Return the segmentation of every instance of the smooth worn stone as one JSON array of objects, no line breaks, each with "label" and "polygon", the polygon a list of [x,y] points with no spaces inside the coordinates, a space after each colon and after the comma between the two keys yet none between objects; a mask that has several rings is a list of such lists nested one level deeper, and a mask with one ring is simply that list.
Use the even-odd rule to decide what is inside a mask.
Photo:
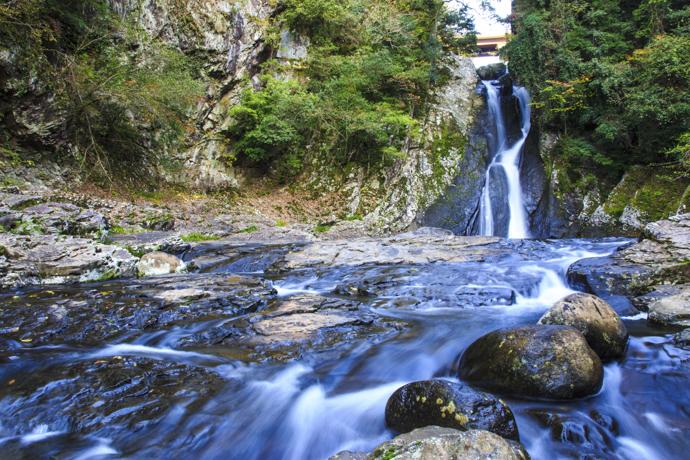
[{"label": "smooth worn stone", "polygon": [[[530,458],[523,446],[518,442],[507,440],[491,432],[480,430],[461,431],[444,427],[428,426],[401,435],[380,445],[364,458],[368,460],[526,460]],[[329,460],[342,459],[357,459],[361,458],[350,452],[347,457],[342,453],[335,456]]]},{"label": "smooth worn stone", "polygon": [[289,253],[274,264],[273,269],[280,271],[320,266],[356,266],[368,264],[386,265],[391,264],[424,264],[436,262],[461,262],[480,261],[502,253],[508,249],[497,246],[501,239],[493,237],[465,237],[455,236],[445,231],[431,231],[427,229],[421,229],[415,232],[397,235],[392,237],[376,239],[370,238],[324,241],[310,244]]},{"label": "smooth worn stone", "polygon": [[123,249],[115,246],[102,244],[88,239],[52,235],[30,236],[23,236],[0,234],[0,248],[10,248],[7,253],[7,266],[0,274],[0,286],[7,288],[15,288],[35,284],[55,284],[91,281],[134,276],[137,259]]},{"label": "smooth worn stone", "polygon": [[487,389],[517,396],[532,397],[542,399],[573,399],[595,394],[601,387],[603,380],[603,367],[600,359],[589,346],[584,336],[576,329],[570,326],[539,325],[496,330],[479,338],[463,353],[459,365],[459,375],[461,379]]},{"label": "smooth worn stone", "polygon": [[655,325],[686,327],[690,326],[690,289],[685,288],[679,293],[675,295],[663,298],[650,305],[648,315],[648,322]]},{"label": "smooth worn stone", "polygon": [[137,265],[137,269],[139,276],[156,276],[182,272],[186,268],[184,262],[177,257],[163,252],[152,252],[144,255],[139,261]]},{"label": "smooth worn stone", "polygon": [[690,283],[690,265],[685,261],[690,260],[690,213],[671,217],[668,219],[648,224],[644,230],[645,239],[632,245],[625,247],[608,257],[584,259],[573,264],[568,270],[567,276],[571,285],[576,289],[592,293],[606,299],[616,296],[620,296],[631,299],[636,303],[635,298],[641,299],[641,309],[648,307],[648,300],[642,297],[664,285]]},{"label": "smooth worn stone", "polygon": [[558,302],[540,318],[539,324],[562,325],[575,327],[584,335],[589,345],[599,356],[604,361],[618,358],[624,355],[628,341],[628,332],[621,318],[610,305],[601,299],[593,295],[581,293],[577,293],[568,296]]},{"label": "smooth worn stone", "polygon": [[434,425],[462,430],[475,429],[487,430],[509,439],[519,440],[517,426],[511,410],[505,403],[489,394],[477,391],[464,384],[442,380],[429,380],[410,383],[398,389],[388,400],[385,414],[387,426],[400,434],[427,426]]},{"label": "smooth worn stone", "polygon": [[497,80],[507,72],[507,68],[505,64],[501,62],[482,66],[477,69],[477,74],[481,80]]},{"label": "smooth worn stone", "polygon": [[179,235],[170,232],[160,231],[147,232],[121,235],[114,235],[110,237],[113,243],[123,247],[126,247],[134,253],[139,254],[144,254],[158,251],[173,254],[179,254],[190,249],[190,244],[183,241]]},{"label": "smooth worn stone", "polygon": [[[53,286],[49,288],[29,288],[20,296],[5,299],[0,310],[0,324],[3,324],[2,337],[8,341],[0,341],[0,353],[14,342],[26,347],[60,344],[70,344],[83,346],[121,340],[124,335],[132,340],[146,332],[170,329],[176,326],[213,321],[208,325],[209,329],[218,322],[230,321],[238,315],[246,315],[265,308],[276,297],[276,292],[268,282],[255,278],[217,274],[200,277],[189,275],[144,278],[137,280],[113,280],[95,285],[91,288],[83,289],[73,285]],[[209,343],[199,340],[194,343],[200,347]],[[170,342],[170,346],[177,347],[178,342]],[[183,341],[185,337],[182,333],[178,340]]]}]

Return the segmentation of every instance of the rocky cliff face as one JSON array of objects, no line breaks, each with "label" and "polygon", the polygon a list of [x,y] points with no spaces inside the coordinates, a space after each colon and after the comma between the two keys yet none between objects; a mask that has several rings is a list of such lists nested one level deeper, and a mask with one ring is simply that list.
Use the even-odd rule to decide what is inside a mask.
[{"label": "rocky cliff face", "polygon": [[680,166],[672,164],[630,167],[616,184],[612,185],[567,165],[555,150],[559,139],[551,133],[542,133],[532,146],[533,152],[531,156],[544,165],[546,175],[537,179],[537,186],[544,190],[540,211],[542,218],[539,225],[545,230],[544,234],[555,236],[589,236],[612,235],[640,236],[648,223],[686,213],[690,208],[690,174]]},{"label": "rocky cliff face", "polygon": [[111,0],[112,8],[125,19],[141,26],[150,37],[157,38],[204,62],[204,73],[207,78],[207,91],[204,99],[197,108],[195,116],[196,129],[192,136],[192,147],[188,150],[177,153],[177,159],[185,166],[176,173],[168,175],[171,180],[205,190],[237,187],[239,183],[237,172],[223,160],[227,153],[227,146],[219,133],[227,119],[227,111],[238,99],[240,92],[258,71],[258,66],[275,52],[264,41],[265,22],[275,11],[275,3],[267,0],[231,1],[218,1],[196,0],[181,2],[177,0]]},{"label": "rocky cliff face", "polygon": [[451,78],[447,85],[437,92],[435,104],[432,109],[427,122],[423,142],[409,149],[408,156],[386,172],[380,189],[385,191],[379,204],[367,218],[368,224],[380,231],[398,231],[421,225],[433,225],[449,229],[449,222],[443,222],[450,214],[450,208],[460,206],[454,222],[456,227],[466,227],[472,218],[476,204],[475,195],[481,192],[481,184],[477,189],[477,184],[482,181],[488,154],[485,138],[477,132],[479,124],[474,122],[485,112],[483,98],[477,90],[478,79],[473,63],[467,58],[452,57],[448,64]]}]

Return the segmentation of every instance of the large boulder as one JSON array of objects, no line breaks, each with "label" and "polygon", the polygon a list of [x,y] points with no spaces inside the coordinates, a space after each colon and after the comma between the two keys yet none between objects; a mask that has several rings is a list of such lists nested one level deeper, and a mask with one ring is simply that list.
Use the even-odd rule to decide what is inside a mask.
[{"label": "large boulder", "polygon": [[483,336],[474,342],[462,355],[459,366],[459,376],[466,381],[487,389],[513,395],[549,399],[570,399],[583,397],[596,393],[601,387],[603,379],[603,370],[601,360],[589,346],[583,335],[576,329],[570,326],[538,325],[496,330]]},{"label": "large boulder", "polygon": [[506,404],[489,394],[477,391],[463,384],[442,380],[430,380],[410,383],[400,388],[389,398],[385,413],[387,426],[397,432],[404,433],[427,426],[434,425],[462,430],[475,429],[487,430],[509,439],[519,440],[519,436],[515,420],[511,410]]},{"label": "large boulder", "polygon": [[628,340],[628,332],[623,322],[619,316],[608,303],[593,295],[581,293],[577,293],[568,296],[558,302],[540,318],[539,324],[572,326],[579,330],[585,337],[589,345],[599,356],[604,361],[618,358],[624,355]]},{"label": "large boulder", "polygon": [[435,460],[526,460],[530,458],[525,449],[519,443],[507,440],[488,431],[476,430],[463,431],[433,426],[428,426],[399,436],[378,446],[373,452],[367,455],[349,452],[344,452],[331,457],[331,460]]},{"label": "large boulder", "polygon": [[648,322],[655,325],[681,327],[690,327],[690,289],[686,288],[675,295],[663,298],[653,303],[649,307]]},{"label": "large boulder", "polygon": [[501,62],[487,65],[477,68],[477,74],[481,80],[497,80],[501,77],[507,73],[507,67],[504,63]]},{"label": "large boulder", "polygon": [[154,276],[163,275],[181,272],[185,269],[185,265],[183,261],[177,257],[163,252],[153,252],[143,255],[137,265],[137,269],[139,276]]}]

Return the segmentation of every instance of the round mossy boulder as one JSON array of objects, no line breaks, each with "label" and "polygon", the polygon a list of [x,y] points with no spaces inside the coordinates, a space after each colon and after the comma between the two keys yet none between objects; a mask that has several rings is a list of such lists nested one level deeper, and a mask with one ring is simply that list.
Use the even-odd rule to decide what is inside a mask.
[{"label": "round mossy boulder", "polygon": [[600,358],[589,346],[583,335],[575,328],[568,326],[546,325],[537,325],[497,330],[483,336],[470,345],[461,357],[459,365],[459,377],[465,381],[486,389],[516,396],[558,400],[581,398],[598,392],[603,382],[603,368]]},{"label": "round mossy boulder", "polygon": [[612,307],[602,299],[593,295],[582,293],[577,293],[568,296],[558,302],[540,318],[539,324],[550,325],[562,325],[575,327],[583,334],[591,348],[595,351],[602,361],[607,361],[619,358],[623,356],[627,347],[628,339],[628,332],[622,320]]},{"label": "round mossy boulder", "polygon": [[512,411],[505,403],[489,394],[477,391],[464,384],[442,380],[427,380],[410,383],[396,390],[387,403],[385,414],[387,426],[398,433],[405,433],[421,427],[434,425],[462,430],[477,429],[490,431],[508,439],[519,440],[517,426]]}]

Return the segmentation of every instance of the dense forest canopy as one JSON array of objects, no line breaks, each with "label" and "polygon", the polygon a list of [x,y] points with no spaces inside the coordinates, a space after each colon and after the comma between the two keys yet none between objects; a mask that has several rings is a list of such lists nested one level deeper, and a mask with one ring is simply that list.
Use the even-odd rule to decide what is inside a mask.
[{"label": "dense forest canopy", "polygon": [[[464,6],[450,8],[443,0],[280,0],[267,21],[250,17],[243,20],[262,21],[263,42],[271,52],[256,78],[239,83],[246,91],[227,115],[231,121],[223,132],[229,149],[224,161],[245,165],[286,178],[301,172],[306,154],[337,164],[381,164],[402,154],[407,143],[418,137],[433,91],[445,78],[441,61],[447,51],[463,52],[471,50],[474,43],[473,24]],[[0,41],[10,52],[19,86],[14,93],[53,94],[56,104],[48,108],[64,115],[61,126],[52,126],[56,140],[48,149],[75,158],[106,180],[123,172],[129,177],[166,158],[166,152],[184,140],[185,127],[194,130],[190,116],[204,92],[204,62],[145,34],[135,17],[116,16],[107,0],[44,0],[6,1],[0,1]],[[309,43],[307,62],[285,62],[275,58],[285,31]],[[0,111],[5,134],[12,132],[12,111],[9,105]],[[15,139],[0,139],[6,147]]]},{"label": "dense forest canopy", "polygon": [[570,162],[572,168],[581,168],[604,171],[615,176],[630,165],[661,163],[685,163],[685,169],[690,163],[690,64],[690,5],[684,0],[527,0],[517,2],[514,21],[514,37],[503,51],[510,64],[512,74],[530,89],[543,127],[562,133],[559,149],[562,160]]},{"label": "dense forest canopy", "polygon": [[465,5],[451,10],[443,0],[285,0],[279,13],[272,21],[269,34],[278,48],[280,31],[289,30],[310,40],[308,59],[297,71],[288,63],[270,61],[264,65],[263,90],[247,89],[240,104],[230,110],[234,122],[226,132],[232,141],[238,160],[265,167],[273,167],[284,178],[298,173],[308,152],[338,166],[353,162],[365,165],[379,164],[404,154],[406,144],[418,136],[434,89],[445,80],[442,61],[446,52],[468,52],[475,44],[473,24]]}]

